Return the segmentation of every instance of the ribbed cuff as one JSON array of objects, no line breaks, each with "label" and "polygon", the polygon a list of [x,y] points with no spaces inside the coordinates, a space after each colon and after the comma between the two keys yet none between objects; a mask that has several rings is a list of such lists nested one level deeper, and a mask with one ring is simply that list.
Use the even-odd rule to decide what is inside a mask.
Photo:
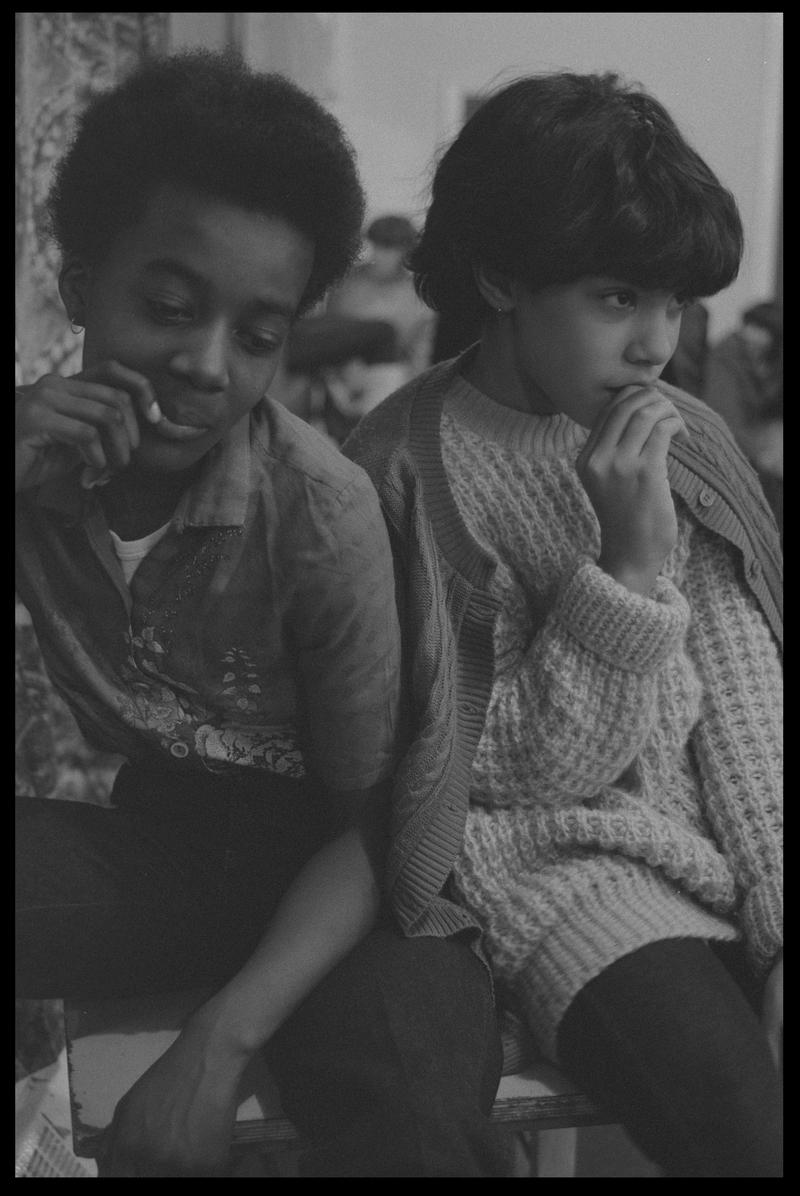
[{"label": "ribbed cuff", "polygon": [[554,608],[554,614],[563,627],[588,650],[620,669],[645,674],[658,668],[677,650],[688,627],[690,612],[687,602],[672,582],[662,577],[658,578],[651,596],[644,597],[632,592],[609,576],[591,560],[580,561],[562,588]]},{"label": "ribbed cuff", "polygon": [[771,875],[764,878],[748,892],[744,902],[742,918],[749,956],[757,972],[762,973],[767,970],[783,947],[783,884],[781,875]]}]

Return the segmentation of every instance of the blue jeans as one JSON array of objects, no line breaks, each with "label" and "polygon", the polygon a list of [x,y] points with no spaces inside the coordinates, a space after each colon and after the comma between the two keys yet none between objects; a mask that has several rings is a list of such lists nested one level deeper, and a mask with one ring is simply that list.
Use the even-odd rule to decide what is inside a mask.
[{"label": "blue jeans", "polygon": [[[287,884],[331,832],[315,803],[297,781],[259,777],[255,786],[215,779],[185,785],[160,773],[124,766],[114,789],[112,808],[26,798],[17,803],[17,993],[23,997],[96,998],[162,991],[228,979],[249,957]],[[502,1051],[487,973],[468,945],[458,940],[406,939],[386,919],[320,983],[271,1041],[266,1051],[286,1110],[310,1145],[301,1162],[301,1175],[321,1177],[502,1177],[509,1174],[506,1142],[487,1119],[502,1067]]]},{"label": "blue jeans", "polygon": [[760,1000],[760,987],[749,978],[740,944],[709,945],[698,939],[679,939],[653,943],[618,960],[583,988],[570,1006],[558,1031],[559,1060],[566,1071],[615,1121],[623,1123],[635,1144],[670,1177],[778,1177],[782,1175],[782,1124],[780,1079],[754,1008]]}]

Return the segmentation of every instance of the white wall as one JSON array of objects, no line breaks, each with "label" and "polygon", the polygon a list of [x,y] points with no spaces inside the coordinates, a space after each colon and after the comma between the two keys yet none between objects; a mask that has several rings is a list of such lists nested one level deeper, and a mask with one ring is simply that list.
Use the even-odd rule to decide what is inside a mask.
[{"label": "white wall", "polygon": [[[712,339],[731,329],[744,307],[772,295],[775,285],[780,157],[782,13],[426,13],[248,14],[172,14],[175,44],[221,44],[231,27],[250,32],[250,60],[269,69],[285,69],[329,104],[342,121],[357,150],[371,215],[397,210],[419,218],[426,204],[430,162],[437,148],[457,131],[462,96],[526,72],[556,69],[587,71],[612,69],[642,84],[667,106],[684,133],[738,199],[748,241],[739,278],[726,292],[710,300]],[[268,44],[290,46],[287,64],[276,63]],[[297,60],[304,44],[315,69],[303,71]],[[287,39],[286,22],[296,17],[296,37]]]},{"label": "white wall", "polygon": [[781,13],[480,13],[346,13],[342,17],[341,93],[335,106],[357,149],[372,211],[398,210],[416,214],[424,208],[428,162],[437,144],[455,131],[460,95],[526,72],[554,69],[585,71],[612,69],[642,84],[665,104],[687,137],[738,199],[748,245],[739,278],[726,292],[710,300],[712,338],[734,326],[739,312],[753,301],[771,297],[775,283],[780,152]]}]

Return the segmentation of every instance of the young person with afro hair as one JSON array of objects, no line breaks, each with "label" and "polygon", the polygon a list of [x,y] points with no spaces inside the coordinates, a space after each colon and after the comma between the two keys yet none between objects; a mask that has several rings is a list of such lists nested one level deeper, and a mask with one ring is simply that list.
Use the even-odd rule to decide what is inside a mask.
[{"label": "young person with afro hair", "polygon": [[337,122],[318,102],[281,76],[257,74],[233,58],[194,51],[150,62],[89,105],[55,177],[51,200],[53,230],[63,255],[59,289],[70,319],[85,329],[82,369],[73,376],[47,375],[19,388],[16,402],[17,586],[32,618],[49,673],[91,745],[125,756],[107,807],[22,797],[17,806],[17,985],[20,996],[90,999],[209,985],[213,993],[188,1017],[177,1039],[118,1103],[101,1162],[101,1177],[225,1175],[240,1080],[252,1056],[265,1050],[288,1113],[308,1143],[299,1168],[307,1176],[499,1175],[504,1157],[488,1121],[501,1055],[488,974],[465,942],[405,935],[398,929],[387,884],[393,848],[388,798],[401,743],[398,626],[390,548],[377,497],[365,472],[266,394],[292,323],[346,273],[358,249],[364,204],[352,152]]}]

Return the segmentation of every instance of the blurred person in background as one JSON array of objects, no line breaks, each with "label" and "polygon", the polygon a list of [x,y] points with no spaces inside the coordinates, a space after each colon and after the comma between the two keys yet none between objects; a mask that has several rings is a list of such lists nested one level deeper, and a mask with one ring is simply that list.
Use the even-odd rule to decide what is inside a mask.
[{"label": "blurred person in background", "polygon": [[738,443],[756,470],[782,530],[783,450],[782,363],[783,355],[782,307],[778,302],[759,302],[744,311],[739,326],[710,349],[705,367],[702,397],[727,423]]},{"label": "blurred person in background", "polygon": [[270,387],[269,396],[284,405],[337,445],[341,445],[363,416],[407,378],[405,366],[397,360],[396,335],[392,325],[386,320],[358,319],[322,313],[298,321],[290,332],[281,362]]},{"label": "blurred person in background", "polygon": [[389,214],[375,219],[366,230],[367,252],[365,260],[356,266],[330,296],[327,306],[328,314],[355,318],[387,321],[395,328],[397,358],[405,367],[405,380],[409,380],[430,365],[436,317],[417,295],[411,274],[406,265],[406,256],[414,246],[418,235],[412,223],[405,216]]},{"label": "blurred person in background", "polygon": [[703,395],[704,374],[708,353],[708,335],[709,313],[707,307],[698,300],[688,304],[684,310],[677,345],[674,354],[661,373],[662,380],[680,388],[699,398]]}]

